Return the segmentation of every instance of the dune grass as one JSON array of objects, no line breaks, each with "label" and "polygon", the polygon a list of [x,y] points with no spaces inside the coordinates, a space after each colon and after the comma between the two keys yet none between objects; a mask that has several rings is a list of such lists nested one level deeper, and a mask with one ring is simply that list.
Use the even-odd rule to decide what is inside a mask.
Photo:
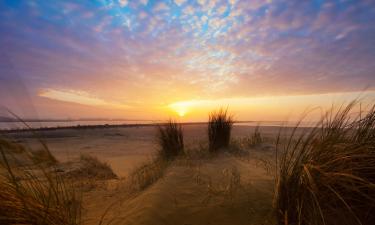
[{"label": "dune grass", "polygon": [[57,159],[51,154],[49,150],[45,150],[48,148],[43,148],[41,149],[32,151],[32,159],[34,163],[38,164],[45,163],[43,164],[53,165],[57,163]]},{"label": "dune grass", "polygon": [[227,110],[221,109],[220,110],[212,112],[209,116],[208,128],[209,150],[211,152],[217,152],[219,149],[228,147],[230,143],[231,132],[233,124],[233,119],[231,115],[229,115]]},{"label": "dune grass", "polygon": [[246,140],[248,147],[253,147],[258,145],[262,143],[263,141],[262,135],[261,135],[259,126],[258,124],[255,128],[254,132],[247,138],[246,139]]},{"label": "dune grass", "polygon": [[132,171],[129,176],[130,186],[131,191],[142,191],[144,190],[153,184],[163,176],[166,169],[169,163],[170,162],[166,160],[163,158],[159,157],[144,163],[139,166]]},{"label": "dune grass", "polygon": [[303,225],[334,224],[356,224],[371,225],[375,220],[375,112],[373,107],[363,118],[358,117],[352,118],[352,111],[356,103],[352,102],[335,113],[331,109],[316,127],[295,137],[296,127],[288,142],[276,148],[281,154],[279,169],[277,173],[277,183],[275,201],[278,224],[289,225],[299,224]]},{"label": "dune grass", "polygon": [[170,120],[167,123],[158,125],[157,130],[157,135],[156,139],[158,146],[158,153],[152,160],[145,162],[136,168],[130,173],[129,178],[130,183],[128,183],[131,192],[138,192],[144,190],[153,184],[163,176],[166,169],[172,160],[173,160],[178,156],[184,153],[184,144],[183,133],[181,125],[174,121]]},{"label": "dune grass", "polygon": [[100,161],[97,157],[87,154],[81,154],[80,158],[80,162],[83,164],[81,169],[79,171],[83,176],[87,178],[106,179],[113,179],[117,178],[117,176],[113,171],[111,167],[108,163]]},{"label": "dune grass", "polygon": [[[9,141],[3,140],[0,143],[0,155],[2,159],[0,162],[0,224],[35,224],[70,225],[81,224],[81,203],[80,196],[70,184],[46,167],[47,164],[39,163],[34,162],[32,165],[27,166],[12,164],[9,163],[9,157],[17,158],[16,153],[20,151],[18,145],[11,145]],[[35,155],[25,148],[21,148],[26,152],[31,161],[35,161]],[[42,150],[49,153],[49,154],[42,153],[43,157],[48,156],[47,158],[51,159],[49,150],[46,148]]]},{"label": "dune grass", "polygon": [[163,158],[167,160],[169,160],[173,159],[177,156],[184,152],[184,144],[183,133],[181,125],[176,122],[170,120],[166,123],[158,126],[157,143],[158,141],[159,147],[159,155]]}]

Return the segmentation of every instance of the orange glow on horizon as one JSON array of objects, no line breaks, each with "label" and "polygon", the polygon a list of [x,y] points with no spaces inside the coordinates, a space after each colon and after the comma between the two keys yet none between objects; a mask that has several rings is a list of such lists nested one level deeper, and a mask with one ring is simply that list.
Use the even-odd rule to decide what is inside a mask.
[{"label": "orange glow on horizon", "polygon": [[[193,99],[182,101],[165,101],[161,104],[156,95],[144,102],[137,102],[124,104],[120,104],[117,98],[104,98],[94,97],[89,93],[78,91],[64,91],[52,89],[47,89],[38,93],[40,99],[38,107],[44,107],[51,106],[45,111],[51,113],[47,115],[40,114],[41,117],[74,118],[80,118],[85,117],[121,119],[148,120],[166,120],[169,118],[174,118],[182,122],[198,122],[207,121],[209,113],[221,107],[228,108],[229,112],[234,115],[235,120],[248,121],[294,121],[299,120],[302,114],[310,109],[309,120],[315,121],[319,119],[325,111],[333,105],[337,107],[350,101],[362,96],[365,101],[361,104],[364,110],[370,102],[375,100],[375,91],[338,93],[306,95],[247,97],[208,99]],[[49,103],[45,101],[54,101]]]},{"label": "orange glow on horizon", "polygon": [[299,120],[304,113],[307,113],[306,120],[318,121],[325,112],[332,107],[337,108],[348,103],[353,100],[363,97],[362,105],[363,109],[369,108],[371,101],[375,100],[375,91],[370,91],[368,92],[358,92],[336,93],[309,95],[281,96],[255,97],[232,98],[192,100],[175,102],[168,105],[169,109],[184,119],[184,121],[205,121],[209,113],[219,108],[228,108],[229,112],[234,114],[235,120],[255,120],[259,121],[263,120],[276,121]]}]

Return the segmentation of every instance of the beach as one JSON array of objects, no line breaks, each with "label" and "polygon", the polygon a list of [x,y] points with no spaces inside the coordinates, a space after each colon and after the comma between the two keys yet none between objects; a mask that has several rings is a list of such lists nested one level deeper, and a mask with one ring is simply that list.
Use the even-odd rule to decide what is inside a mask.
[{"label": "beach", "polygon": [[[155,158],[159,149],[156,137],[157,133],[157,126],[105,127],[94,129],[58,129],[46,132],[20,132],[7,134],[21,144],[26,145],[35,150],[41,147],[38,138],[42,139],[59,162],[64,163],[78,160],[81,155],[89,155],[97,157],[101,161],[109,164],[118,179],[113,179],[98,183],[84,193],[84,219],[86,224],[97,224],[107,208],[115,204],[106,217],[105,221],[114,219],[113,224],[229,224],[251,224],[259,224],[260,220],[266,224],[271,221],[272,201],[274,182],[272,171],[268,171],[260,158],[266,159],[271,161],[274,153],[270,148],[271,144],[252,149],[253,153],[240,156],[224,153],[215,157],[187,159],[183,157],[177,160],[165,169],[162,177],[146,189],[130,194],[125,187],[130,175],[140,166],[147,164]],[[183,125],[185,149],[193,149],[207,142],[207,125]],[[234,126],[232,135],[234,140],[247,137],[254,133],[256,126]],[[279,127],[260,127],[263,136],[270,139],[278,134]],[[231,184],[237,178],[237,183]]]},{"label": "beach", "polygon": [[[126,176],[130,170],[138,164],[154,157],[158,149],[156,137],[156,126],[148,126],[108,127],[110,128],[102,127],[94,129],[61,128],[50,131],[23,132],[9,133],[7,135],[16,139],[20,143],[28,145],[35,149],[41,146],[37,139],[38,137],[45,141],[51,152],[58,160],[63,162],[72,160],[79,157],[82,154],[88,154],[99,157],[102,160],[109,163],[118,176]],[[202,143],[207,142],[207,125],[197,124],[199,125],[187,125],[183,126],[185,143],[188,148]],[[233,131],[233,139],[249,136],[254,132],[256,126],[244,126],[234,126]],[[280,127],[266,126],[260,128],[261,132],[264,137],[275,138],[280,131]],[[286,134],[289,129],[284,129],[283,134]]]}]

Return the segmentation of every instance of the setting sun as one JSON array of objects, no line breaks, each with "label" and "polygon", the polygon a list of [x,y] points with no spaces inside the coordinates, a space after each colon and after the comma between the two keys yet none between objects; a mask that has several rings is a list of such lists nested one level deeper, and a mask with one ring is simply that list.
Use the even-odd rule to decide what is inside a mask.
[{"label": "setting sun", "polygon": [[183,117],[187,114],[189,110],[189,106],[190,106],[188,103],[184,102],[179,102],[171,104],[170,103],[169,108],[170,108],[176,113],[177,113],[178,116]]}]

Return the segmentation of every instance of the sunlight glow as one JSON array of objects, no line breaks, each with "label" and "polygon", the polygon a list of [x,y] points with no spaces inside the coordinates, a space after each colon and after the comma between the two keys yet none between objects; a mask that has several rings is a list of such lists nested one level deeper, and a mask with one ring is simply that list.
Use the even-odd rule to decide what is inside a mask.
[{"label": "sunlight glow", "polygon": [[305,112],[309,112],[307,119],[315,120],[319,119],[324,112],[333,106],[338,107],[362,96],[363,107],[365,108],[372,105],[370,104],[375,98],[375,91],[369,91],[365,92],[357,92],[333,93],[310,95],[271,96],[257,97],[221,98],[223,99],[199,99],[175,102],[167,106],[181,117],[186,117],[187,120],[195,121],[205,119],[209,113],[221,107],[224,108],[228,107],[229,110],[234,113],[235,118],[238,120],[289,120],[291,119],[298,120],[301,115]]},{"label": "sunlight glow", "polygon": [[178,114],[180,117],[184,117],[190,110],[192,105],[193,106],[196,105],[191,102],[175,102],[177,103],[170,104],[168,107]]}]

